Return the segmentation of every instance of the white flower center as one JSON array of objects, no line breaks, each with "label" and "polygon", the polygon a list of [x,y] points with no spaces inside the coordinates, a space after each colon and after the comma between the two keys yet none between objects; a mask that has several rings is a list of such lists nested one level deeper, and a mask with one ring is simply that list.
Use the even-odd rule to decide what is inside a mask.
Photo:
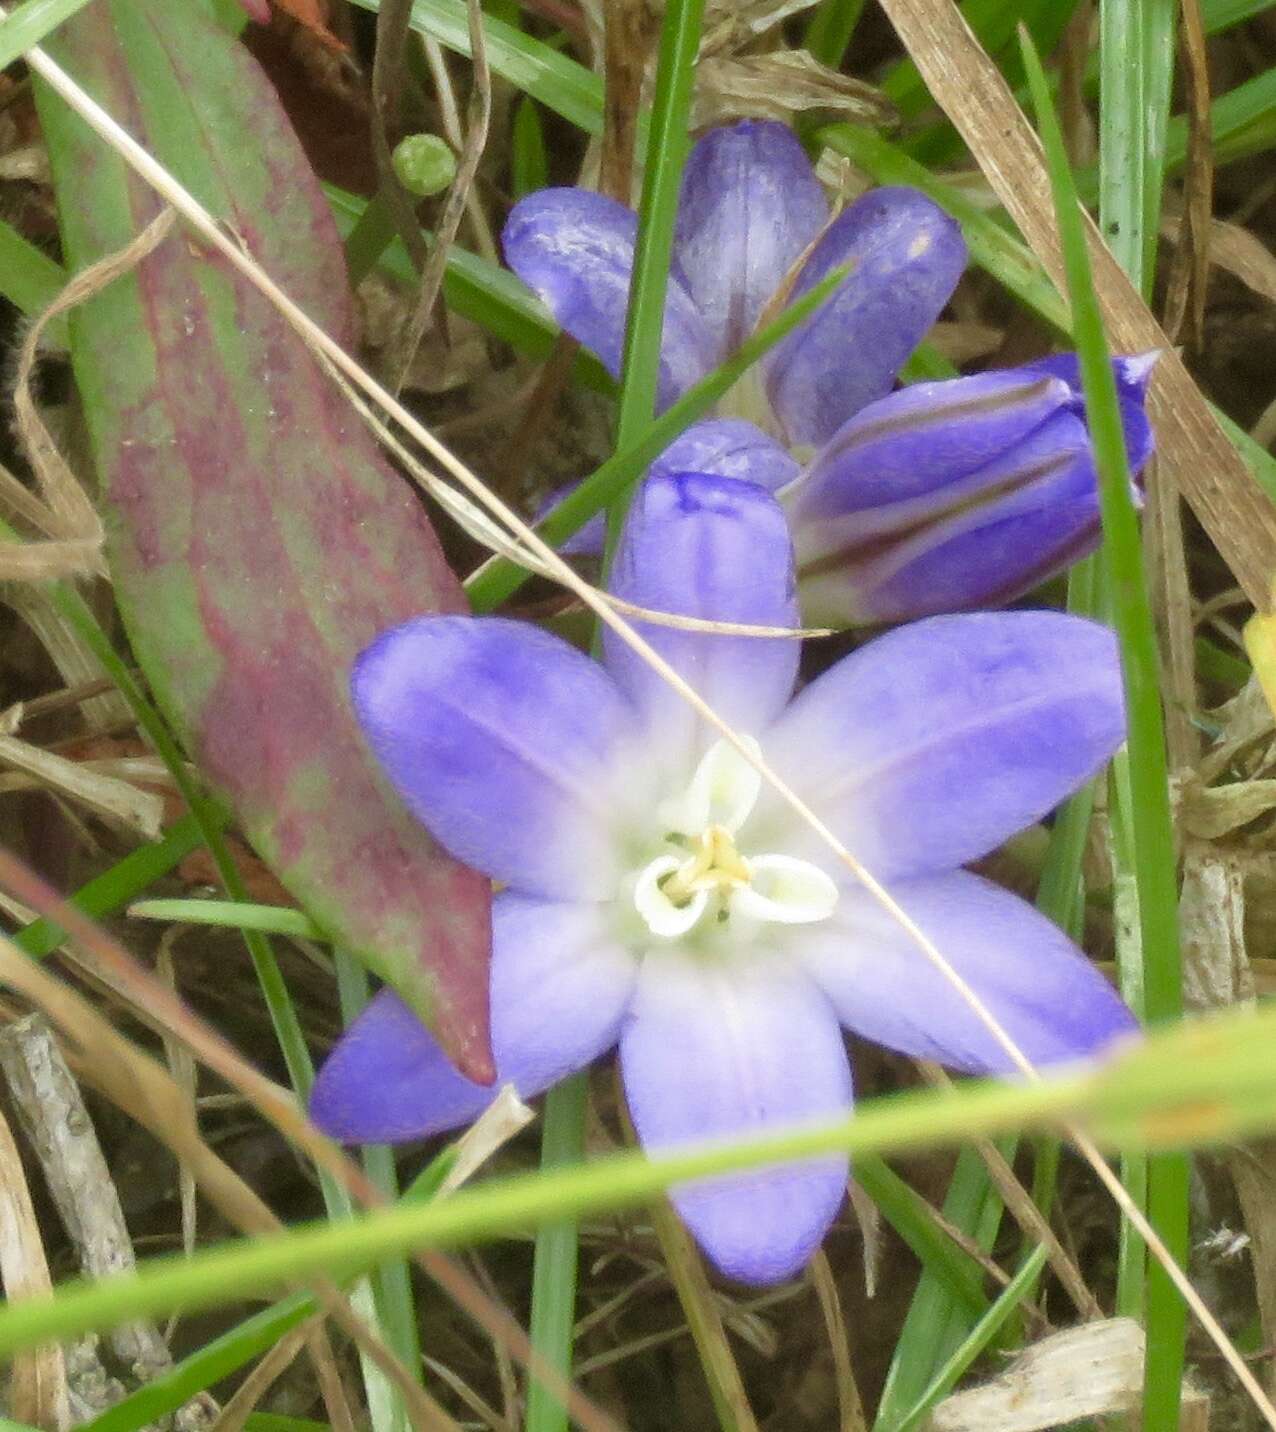
[{"label": "white flower center", "polygon": [[[653,933],[670,939],[686,935],[703,920],[725,921],[734,916],[757,921],[790,924],[808,923],[828,918],[837,903],[838,891],[830,876],[813,864],[784,854],[764,853],[747,858],[737,847],[736,837],[756,804],[762,784],[758,771],[729,743],[720,739],[705,753],[683,795],[662,805],[658,813],[670,835],[670,849],[654,858],[638,872],[633,894],[635,908]],[[745,739],[754,751],[761,749],[749,738]]]}]

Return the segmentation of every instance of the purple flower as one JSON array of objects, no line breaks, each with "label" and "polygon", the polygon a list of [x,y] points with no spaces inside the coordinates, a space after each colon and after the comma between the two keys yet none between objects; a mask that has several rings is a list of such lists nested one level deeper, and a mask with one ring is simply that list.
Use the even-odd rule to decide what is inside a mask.
[{"label": "purple flower", "polygon": [[[1006,605],[1096,548],[1102,535],[1098,482],[1075,355],[1060,355],[1015,369],[907,387],[869,405],[843,425],[803,469],[786,449],[744,419],[717,419],[691,426],[650,466],[651,477],[689,471],[754,482],[777,496],[788,518],[796,547],[801,611],[806,624],[839,627],[893,623],[941,613]],[[1137,476],[1153,450],[1153,436],[1143,407],[1147,382],[1157,354],[1114,360],[1130,467]],[[601,517],[584,526],[561,550],[572,555],[601,553],[605,532]]]},{"label": "purple flower", "polygon": [[[718,422],[693,426],[652,465],[652,474],[693,467],[700,471],[752,480],[778,494],[794,533],[803,619],[810,624],[840,626],[893,623],[938,613],[1006,605],[1096,548],[1102,535],[1098,481],[1075,355],[1063,355],[1011,370],[909,386],[867,406],[840,428],[797,478],[784,479],[786,452],[760,431],[734,434],[730,461],[722,456]],[[1145,388],[1156,354],[1114,360],[1131,471],[1138,475],[1153,450],[1152,433],[1144,411]]]},{"label": "purple flower", "polygon": [[[762,360],[760,375],[748,374],[724,403],[793,445],[820,444],[862,407],[889,392],[899,370],[943,309],[966,263],[966,249],[956,224],[922,193],[906,188],[879,188],[863,196],[830,222],[828,203],[799,142],[788,128],[772,121],[746,121],[710,131],[695,144],[684,172],[665,315],[659,398],[664,407],[728,357],[765,317],[845,263],[854,267],[833,298]],[[625,206],[589,190],[560,187],[533,193],[513,207],[502,236],[506,259],[515,272],[543,299],[561,326],[619,374],[638,218]]]},{"label": "purple flower", "polygon": [[[497,1075],[529,1098],[618,1044],[627,1100],[642,1144],[653,1150],[836,1116],[851,1107],[851,1077],[840,1025],[901,1051],[974,1072],[1010,1072],[1006,1053],[945,978],[746,762],[610,633],[600,664],[536,627],[503,619],[426,616],[385,633],[360,657],[352,682],[362,729],[406,802],[451,852],[507,886],[495,902],[491,1003]],[[797,642],[644,626],[646,638],[815,808],[945,954],[1024,1053],[1038,1065],[1092,1055],[1135,1026],[1127,1009],[1069,939],[1022,900],[961,869],[1049,811],[1101,767],[1123,739],[1124,715],[1115,643],[1107,628],[1054,612],[945,616],[899,629],[859,649],[794,696]],[[790,537],[779,505],[754,483],[684,473],[649,480],[639,492],[615,560],[613,591],[642,607],[721,621],[791,627],[797,619]],[[457,1074],[426,1030],[392,992],[380,993],[335,1049],[316,1081],[311,1115],[330,1135],[347,1141],[409,1139],[470,1122],[493,1095]],[[731,1277],[762,1284],[792,1275],[817,1247],[843,1199],[848,1160],[829,1156],[675,1188],[674,1203],[713,1262]]]}]

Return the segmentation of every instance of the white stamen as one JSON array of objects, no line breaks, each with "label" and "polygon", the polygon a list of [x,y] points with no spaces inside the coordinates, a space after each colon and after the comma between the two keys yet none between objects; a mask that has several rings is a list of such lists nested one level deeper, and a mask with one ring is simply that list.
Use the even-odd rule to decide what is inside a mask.
[{"label": "white stamen", "polygon": [[735,890],[731,897],[731,911],[763,921],[791,924],[809,923],[829,918],[838,900],[838,887],[827,874],[812,863],[782,854],[764,854],[749,861],[753,877],[751,883]]},{"label": "white stamen", "polygon": [[[686,935],[709,913],[723,921],[735,915],[747,920],[799,925],[828,918],[837,904],[838,886],[823,870],[809,862],[778,853],[745,858],[733,839],[752,811],[761,791],[759,772],[725,741],[718,741],[704,754],[683,796],[665,803],[658,812],[665,828],[687,838],[691,850],[685,854],[664,853],[654,858],[638,874],[633,894],[634,906],[653,934],[673,939]],[[757,742],[745,737],[754,751],[761,753]]]},{"label": "white stamen", "polygon": [[[711,825],[720,825],[733,835],[738,831],[753,809],[761,789],[761,774],[728,742],[719,738],[702,757],[684,796],[663,803],[658,814],[667,828],[689,837],[697,837]],[[756,755],[761,748],[752,737],[745,736],[741,739]]]},{"label": "white stamen", "polygon": [[697,889],[683,905],[675,904],[661,887],[661,882],[674,873],[682,863],[675,856],[660,856],[647,865],[639,875],[633,894],[634,905],[653,933],[668,938],[676,938],[689,932],[699,920],[709,900],[709,890]]}]

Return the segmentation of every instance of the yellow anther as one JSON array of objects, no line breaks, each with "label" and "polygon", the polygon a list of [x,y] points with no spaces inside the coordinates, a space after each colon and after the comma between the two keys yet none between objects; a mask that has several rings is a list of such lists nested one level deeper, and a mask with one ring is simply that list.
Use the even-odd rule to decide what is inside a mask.
[{"label": "yellow anther", "polygon": [[747,860],[739,854],[731,834],[723,825],[715,824],[710,826],[697,837],[692,856],[660,883],[663,892],[673,905],[683,905],[699,890],[713,890],[724,896],[733,888],[750,883],[752,871]]}]

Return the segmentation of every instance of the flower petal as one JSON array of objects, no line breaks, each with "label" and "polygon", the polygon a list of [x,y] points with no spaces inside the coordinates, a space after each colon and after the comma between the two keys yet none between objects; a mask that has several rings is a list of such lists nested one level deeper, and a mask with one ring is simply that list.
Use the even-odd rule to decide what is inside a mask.
[{"label": "flower petal", "polygon": [[[1115,357],[1112,362],[1131,472],[1136,476],[1145,465],[1154,448],[1154,436],[1145,409],[1147,388],[1160,353],[1152,351],[1141,355]],[[1052,355],[1027,365],[1020,372],[1034,372],[1064,380],[1073,389],[1080,412],[1084,410],[1078,354],[1071,352]]]},{"label": "flower petal", "polygon": [[[1041,1066],[1089,1056],[1138,1028],[1134,1017],[1109,984],[1063,932],[1023,900],[970,873],[963,871],[896,884],[889,891],[1033,1065]],[[890,1048],[972,1073],[1015,1073],[1017,1064],[960,993],[903,928],[869,893],[847,890],[831,920],[803,932],[794,951],[850,1029]]]},{"label": "flower petal", "polygon": [[694,424],[678,437],[650,467],[649,476],[671,476],[683,473],[696,473],[753,482],[774,494],[795,480],[801,471],[800,464],[775,440],[744,419],[724,418]]},{"label": "flower petal", "polygon": [[[763,954],[721,962],[665,951],[646,955],[621,1041],[621,1065],[628,1102],[639,1139],[650,1152],[708,1139],[739,1137],[848,1111],[851,1101],[850,1069],[834,1015],[823,995],[786,961]],[[727,1275],[751,1283],[775,1283],[796,1273],[820,1244],[842,1200],[849,1166],[845,1157],[831,1157],[700,1181],[673,1189],[673,1202],[710,1259]]]},{"label": "flower petal", "polygon": [[[855,621],[872,624],[908,621],[936,613],[1003,607],[1095,550],[1101,541],[1102,527],[1095,472],[1089,457],[1078,457],[1073,463],[988,507],[956,516],[860,572]],[[829,572],[829,587],[810,591],[813,619],[833,623],[835,574]]]},{"label": "flower petal", "polygon": [[[502,234],[503,251],[511,268],[542,299],[562,328],[594,352],[614,376],[619,378],[637,225],[636,214],[615,201],[582,188],[553,188],[532,193],[513,207]],[[662,349],[658,405],[663,409],[716,364],[714,339],[678,273],[670,274]]]},{"label": "flower petal", "polygon": [[[951,512],[936,511],[924,522],[917,509],[937,505],[938,495],[873,512],[802,524],[798,548],[808,539],[826,549],[820,556],[800,556],[799,579],[804,619],[834,626],[908,621],[938,613],[1006,605],[1095,548],[1102,536],[1098,486],[1088,435],[1079,417],[1062,410],[1007,455],[954,484],[946,495]],[[904,528],[897,536],[874,536],[875,527],[889,528],[893,523]],[[914,530],[906,529],[911,514]]]},{"label": "flower petal", "polygon": [[957,224],[926,197],[913,189],[888,187],[872,190],[849,207],[830,227],[815,246],[793,287],[793,298],[802,295],[835,268],[848,262],[855,266],[835,296],[776,349],[768,368],[768,393],[791,444],[823,444],[858,410],[889,392],[902,365],[941,313],[966,264],[967,252]]},{"label": "flower petal", "polygon": [[692,295],[705,318],[715,343],[715,362],[735,350],[753,330],[762,311],[802,252],[817,237],[828,216],[828,204],[800,142],[787,126],[773,121],[748,120],[708,131],[695,145],[684,168],[673,251]]},{"label": "flower petal", "polygon": [[506,892],[494,901],[491,982],[492,1044],[497,1073],[493,1086],[480,1086],[460,1076],[427,1029],[391,989],[380,992],[340,1040],[319,1072],[311,1099],[310,1116],[326,1134],[346,1142],[391,1142],[422,1137],[469,1123],[485,1109],[503,1083],[513,1083],[520,1096],[528,1099],[590,1062],[614,1043],[635,982],[636,964],[609,936],[603,906],[544,902]]},{"label": "flower petal", "polygon": [[622,748],[635,729],[627,703],[603,669],[567,644],[528,624],[489,618],[423,616],[383,634],[360,657],[351,676],[356,712],[368,741],[410,809],[453,855],[492,877],[529,892],[553,897],[597,899],[612,893],[619,877],[612,837],[627,780]]},{"label": "flower petal", "polygon": [[[913,527],[936,510],[964,503],[988,486],[1005,484],[1004,470],[998,469],[972,487],[963,480],[985,473],[997,460],[1014,451],[1057,413],[1067,413],[1073,402],[1072,390],[1061,379],[1011,370],[905,387],[869,405],[840,428],[818,455],[788,501],[791,523],[809,528],[811,540],[829,551],[849,536],[859,540]],[[839,524],[836,538],[821,537],[831,523]],[[1084,442],[1084,427],[1075,423]]]},{"label": "flower petal", "polygon": [[[771,495],[752,483],[691,473],[645,480],[634,499],[613,566],[610,588],[615,595],[647,609],[708,620],[790,628],[798,624],[790,537],[783,513]],[[716,635],[637,621],[638,630],[718,713],[744,733],[757,734],[784,708],[796,676],[800,643],[794,639]],[[686,702],[610,631],[604,634],[605,661],[617,682],[643,714],[649,730],[660,733],[661,744],[680,763],[692,750],[700,723]]]},{"label": "flower petal", "polygon": [[[1109,628],[1064,614],[1032,611],[936,617],[897,629],[844,658],[802,692],[768,734],[764,746],[775,770],[802,794],[876,877],[893,879],[948,871],[983,855],[1046,813],[1098,771],[1125,738],[1124,704],[1116,641]],[[766,844],[827,862],[827,851],[802,828]]]}]

